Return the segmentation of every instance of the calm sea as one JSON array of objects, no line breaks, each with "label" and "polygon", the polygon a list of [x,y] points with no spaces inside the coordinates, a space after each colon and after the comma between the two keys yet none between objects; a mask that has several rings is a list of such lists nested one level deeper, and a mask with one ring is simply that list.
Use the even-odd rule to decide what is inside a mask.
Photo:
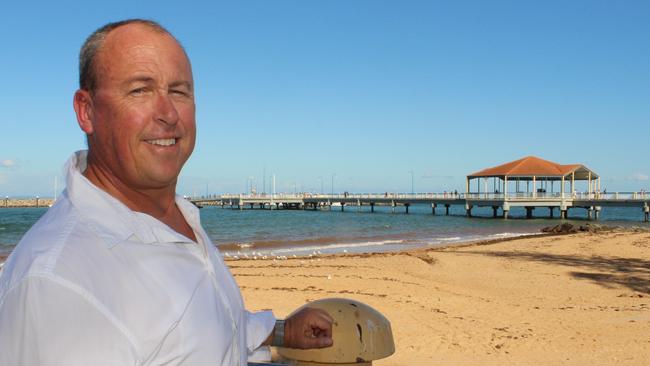
[{"label": "calm sea", "polygon": [[[368,213],[368,207],[363,207],[360,213],[355,206],[346,206],[345,212],[340,212],[340,208],[334,207],[332,211],[254,210],[239,211],[217,207],[204,207],[201,211],[203,225],[211,239],[227,256],[265,256],[300,255],[339,252],[366,252],[389,251],[419,247],[435,246],[472,241],[539,233],[541,228],[559,223],[557,219],[548,219],[548,209],[536,209],[534,219],[525,219],[525,210],[512,209],[509,220],[491,218],[492,208],[474,208],[473,214],[480,217],[466,218],[462,207],[451,207],[449,216],[444,216],[444,209],[437,208],[436,216],[431,215],[431,208],[427,205],[412,205],[409,214],[404,214],[404,207],[397,207],[393,214],[389,207],[375,207],[375,213]],[[0,252],[9,253],[27,230],[46,212],[47,208],[12,208],[0,210]],[[620,208],[603,208],[600,224],[650,227],[648,223],[643,223],[643,214],[640,209]],[[569,221],[579,224],[585,224],[586,210],[575,209],[570,212]]]}]

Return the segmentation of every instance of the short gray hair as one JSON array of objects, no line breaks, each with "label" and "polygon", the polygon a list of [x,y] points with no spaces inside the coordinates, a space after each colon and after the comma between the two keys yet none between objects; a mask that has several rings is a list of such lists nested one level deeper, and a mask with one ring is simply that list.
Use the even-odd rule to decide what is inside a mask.
[{"label": "short gray hair", "polygon": [[108,23],[95,31],[87,38],[81,48],[79,56],[79,88],[93,93],[97,86],[97,72],[95,62],[96,55],[101,48],[108,34],[112,31],[122,26],[134,23],[144,25],[157,32],[166,34],[170,36],[183,48],[176,38],[166,29],[158,23],[154,21],[145,19],[129,19],[120,21]]}]

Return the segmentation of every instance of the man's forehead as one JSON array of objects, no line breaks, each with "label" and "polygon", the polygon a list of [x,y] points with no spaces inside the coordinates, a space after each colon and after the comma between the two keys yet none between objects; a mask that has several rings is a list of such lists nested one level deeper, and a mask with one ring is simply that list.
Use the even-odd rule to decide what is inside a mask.
[{"label": "man's forehead", "polygon": [[191,67],[186,54],[175,38],[165,32],[140,24],[129,24],[118,28],[109,33],[97,54],[97,60],[96,67],[105,71],[114,67],[119,67],[127,66],[143,73],[155,69],[154,65],[172,61],[179,74],[190,73],[187,77],[191,78]]}]

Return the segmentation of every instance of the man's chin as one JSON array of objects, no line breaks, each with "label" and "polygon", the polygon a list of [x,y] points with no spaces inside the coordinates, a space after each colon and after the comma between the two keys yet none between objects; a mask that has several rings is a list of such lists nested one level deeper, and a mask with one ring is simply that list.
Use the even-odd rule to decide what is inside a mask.
[{"label": "man's chin", "polygon": [[175,188],[179,172],[164,172],[166,173],[149,174],[146,178],[141,181],[142,188],[157,189]]}]

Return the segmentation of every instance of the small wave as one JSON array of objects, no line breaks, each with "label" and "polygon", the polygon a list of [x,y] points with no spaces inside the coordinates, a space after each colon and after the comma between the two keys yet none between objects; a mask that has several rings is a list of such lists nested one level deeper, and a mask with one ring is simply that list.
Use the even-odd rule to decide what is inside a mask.
[{"label": "small wave", "polygon": [[502,232],[504,233],[484,234],[478,234],[461,236],[443,237],[436,237],[424,240],[410,240],[413,244],[422,243],[427,246],[444,246],[450,244],[455,244],[472,243],[487,240],[511,238],[515,237],[540,234],[536,232]]},{"label": "small wave", "polygon": [[380,241],[373,241],[354,243],[342,243],[326,245],[316,246],[311,246],[296,248],[287,248],[277,249],[272,252],[276,253],[309,252],[326,250],[328,251],[335,252],[333,251],[339,252],[338,248],[339,249],[349,249],[369,247],[390,245],[391,244],[400,244],[404,242],[404,240],[384,240]]},{"label": "small wave", "polygon": [[536,235],[541,233],[535,232],[505,232],[503,233],[497,233],[489,235],[489,237],[498,238],[514,237],[530,235]]},{"label": "small wave", "polygon": [[380,248],[393,245],[397,246],[403,244],[406,240],[394,240],[384,240],[347,243],[334,243],[317,245],[285,247],[269,249],[261,249],[250,251],[239,251],[225,250],[221,249],[224,255],[231,257],[238,256],[247,256],[251,255],[260,257],[265,255],[274,256],[279,256],[288,254],[301,255],[313,255],[354,252],[354,253],[367,252],[382,251]]},{"label": "small wave", "polygon": [[457,237],[453,237],[439,238],[437,240],[442,242],[447,241],[458,241],[462,239],[462,237],[461,237],[455,236]]}]

